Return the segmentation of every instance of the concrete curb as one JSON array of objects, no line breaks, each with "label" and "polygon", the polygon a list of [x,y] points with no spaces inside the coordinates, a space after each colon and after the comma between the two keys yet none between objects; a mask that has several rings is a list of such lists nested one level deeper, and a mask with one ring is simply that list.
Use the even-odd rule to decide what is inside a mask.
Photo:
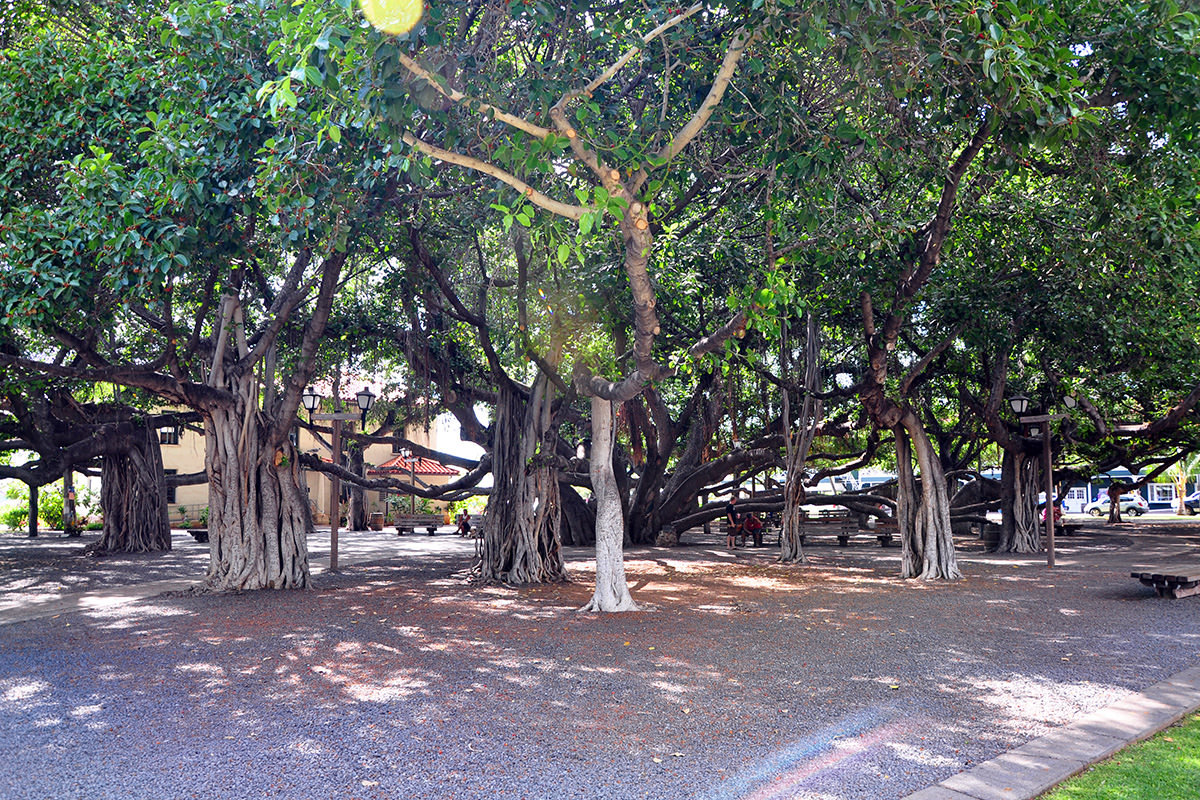
[{"label": "concrete curb", "polygon": [[1041,737],[911,795],[902,800],[1032,800],[1069,778],[1127,746],[1156,734],[1200,708],[1200,667],[1192,668],[1134,694]]}]

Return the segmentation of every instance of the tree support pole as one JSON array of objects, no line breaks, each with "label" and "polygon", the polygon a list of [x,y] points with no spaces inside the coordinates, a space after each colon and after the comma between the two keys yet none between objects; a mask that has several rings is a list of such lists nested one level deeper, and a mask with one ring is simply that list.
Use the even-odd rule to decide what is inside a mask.
[{"label": "tree support pole", "polygon": [[[338,543],[340,519],[340,495],[341,483],[339,475],[333,474],[331,480],[330,521],[331,528],[330,549],[330,562],[329,569],[332,574],[338,571]],[[342,445],[341,436],[342,420],[334,419],[332,423],[331,449],[334,463],[341,466],[341,449]]]},{"label": "tree support pole", "polygon": [[1043,451],[1042,456],[1044,473],[1046,500],[1044,510],[1046,539],[1047,543],[1047,568],[1053,568],[1055,563],[1054,518],[1053,495],[1054,484],[1052,467],[1050,422],[1046,421],[1043,436]]}]

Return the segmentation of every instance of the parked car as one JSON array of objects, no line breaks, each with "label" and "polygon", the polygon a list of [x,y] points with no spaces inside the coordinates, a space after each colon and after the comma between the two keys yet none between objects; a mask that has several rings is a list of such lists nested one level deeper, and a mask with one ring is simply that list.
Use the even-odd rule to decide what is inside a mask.
[{"label": "parked car", "polygon": [[[1120,497],[1120,508],[1122,514],[1132,514],[1139,517],[1150,509],[1147,502],[1140,494],[1125,494]],[[1084,506],[1084,511],[1094,517],[1098,517],[1108,514],[1110,509],[1109,498],[1107,494],[1102,494],[1094,501]]]},{"label": "parked car", "polygon": [[1196,491],[1184,498],[1184,506],[1185,510],[1188,515],[1195,515],[1200,513],[1200,491]]}]

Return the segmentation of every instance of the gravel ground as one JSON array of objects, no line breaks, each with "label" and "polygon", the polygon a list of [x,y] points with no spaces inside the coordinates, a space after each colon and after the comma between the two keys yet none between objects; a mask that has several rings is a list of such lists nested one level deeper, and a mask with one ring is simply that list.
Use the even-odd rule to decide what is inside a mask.
[{"label": "gravel ground", "polygon": [[[1200,662],[1200,599],[1162,600],[1127,576],[1130,567],[1180,552],[1200,553],[1200,525],[1140,523],[1115,528],[1093,523],[1059,546],[1060,566],[1051,572],[1040,559],[984,555],[976,542],[962,542],[963,582],[926,584],[896,579],[899,549],[880,550],[871,538],[844,549],[821,542],[808,548],[811,564],[790,568],[772,564],[769,552],[700,546],[628,552],[627,571],[641,613],[580,616],[593,579],[586,549],[568,553],[574,583],[520,590],[468,587],[460,577],[470,558],[454,537],[405,537],[409,554],[318,576],[314,591],[157,597],[122,607],[0,626],[0,797],[11,800],[58,798],[668,798],[848,800],[902,797]],[[128,580],[203,574],[205,547],[180,545],[166,556],[79,560],[61,541],[0,539],[0,599]]]}]

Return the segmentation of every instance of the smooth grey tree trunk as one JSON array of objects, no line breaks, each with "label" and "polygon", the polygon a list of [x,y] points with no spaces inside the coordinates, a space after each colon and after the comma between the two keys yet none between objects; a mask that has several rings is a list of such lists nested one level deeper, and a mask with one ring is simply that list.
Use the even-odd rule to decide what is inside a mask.
[{"label": "smooth grey tree trunk", "polygon": [[784,563],[805,562],[801,543],[802,519],[806,513],[801,506],[805,496],[803,481],[805,463],[821,416],[821,404],[814,394],[819,382],[819,346],[815,316],[809,313],[806,318],[805,373],[804,383],[805,395],[798,421],[799,431],[794,435],[791,430],[790,401],[787,390],[783,392],[784,434],[786,449],[786,475],[784,489],[784,504],[781,523],[780,541],[781,545],[780,561]]},{"label": "smooth grey tree trunk", "polygon": [[596,587],[592,598],[580,611],[621,612],[639,610],[629,592],[623,564],[624,519],[613,466],[613,459],[616,429],[613,403],[594,395],[591,400],[592,447],[590,464],[593,493],[596,497]]}]

